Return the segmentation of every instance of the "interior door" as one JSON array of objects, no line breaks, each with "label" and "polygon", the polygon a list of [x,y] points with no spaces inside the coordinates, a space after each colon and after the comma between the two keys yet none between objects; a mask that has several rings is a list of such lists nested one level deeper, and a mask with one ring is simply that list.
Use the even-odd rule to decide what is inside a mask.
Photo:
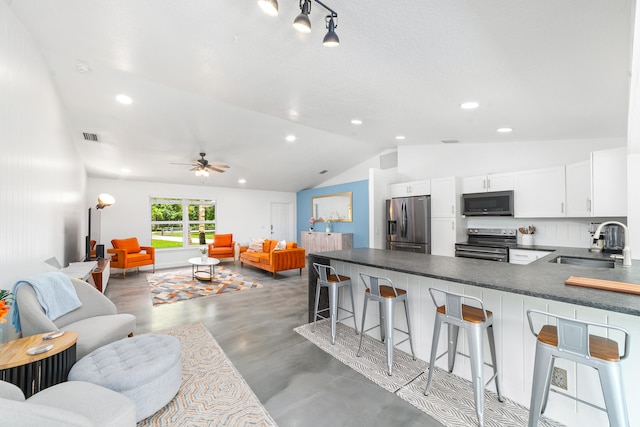
[{"label": "interior door", "polygon": [[271,222],[270,231],[271,239],[276,240],[297,241],[293,236],[293,207],[291,203],[285,203],[271,202]]}]

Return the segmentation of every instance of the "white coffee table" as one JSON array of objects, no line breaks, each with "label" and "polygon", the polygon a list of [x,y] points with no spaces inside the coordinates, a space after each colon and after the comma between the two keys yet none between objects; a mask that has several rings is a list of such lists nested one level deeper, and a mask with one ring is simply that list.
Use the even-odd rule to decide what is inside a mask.
[{"label": "white coffee table", "polygon": [[[216,265],[220,264],[220,260],[215,258],[208,258],[204,259],[201,257],[195,257],[187,260],[192,266],[192,278],[204,281],[209,281],[213,280],[215,268],[215,264]],[[198,267],[205,267],[205,269],[201,269]],[[206,268],[206,267],[208,267],[208,272]]]}]

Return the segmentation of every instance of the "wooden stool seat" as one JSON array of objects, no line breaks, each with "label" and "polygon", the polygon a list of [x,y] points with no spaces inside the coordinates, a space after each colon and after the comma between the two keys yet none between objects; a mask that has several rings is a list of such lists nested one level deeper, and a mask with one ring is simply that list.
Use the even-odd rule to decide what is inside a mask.
[{"label": "wooden stool seat", "polygon": [[[462,307],[462,317],[464,321],[472,323],[481,323],[485,321],[484,314],[483,310],[480,308],[463,304]],[[437,307],[437,312],[441,314],[446,315],[446,308],[444,305]],[[492,317],[492,312],[486,309],[487,317]]]},{"label": "wooden stool seat", "polygon": [[[603,337],[593,335],[589,335],[589,348],[590,356],[596,358],[607,361],[614,362],[620,361],[620,357],[618,345],[616,341]],[[552,325],[544,325],[538,334],[538,339],[541,343],[556,347],[558,346],[558,342],[557,327]]]},{"label": "wooden stool seat", "polygon": [[[383,285],[382,284],[379,288],[380,294],[379,296],[383,298],[394,298],[397,296],[401,296],[406,294],[406,290],[400,289],[396,289],[394,294],[394,288],[389,286]],[[365,292],[370,293],[370,289],[366,289]]]}]

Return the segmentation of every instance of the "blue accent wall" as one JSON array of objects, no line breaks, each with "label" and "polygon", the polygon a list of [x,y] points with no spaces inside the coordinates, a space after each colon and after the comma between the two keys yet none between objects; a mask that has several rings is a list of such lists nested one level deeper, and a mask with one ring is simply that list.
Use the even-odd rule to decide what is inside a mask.
[{"label": "blue accent wall", "polygon": [[[337,193],[352,192],[352,200],[353,204],[352,209],[352,222],[339,222],[331,223],[331,231],[341,233],[353,233],[353,242],[354,248],[369,247],[369,215],[368,208],[369,204],[368,195],[368,180],[348,183],[306,190],[303,190],[297,193],[297,241],[300,245],[300,232],[309,230],[309,220],[312,216],[312,197],[328,195]],[[316,231],[324,231],[325,227],[325,223],[316,223]]]}]

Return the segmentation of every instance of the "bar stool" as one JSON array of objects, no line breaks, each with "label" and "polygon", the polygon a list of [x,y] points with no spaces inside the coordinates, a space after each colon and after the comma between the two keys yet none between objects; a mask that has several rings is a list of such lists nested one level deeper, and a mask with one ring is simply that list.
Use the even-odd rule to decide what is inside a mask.
[{"label": "bar stool", "polygon": [[[412,342],[409,310],[406,291],[401,289],[396,289],[391,280],[386,278],[377,277],[362,273],[360,273],[361,280],[366,288],[362,320],[361,334],[357,357],[360,357],[364,333],[380,326],[381,340],[386,344],[388,375],[392,375],[393,352],[394,342],[394,330],[406,334],[407,338],[397,343],[397,345],[409,340],[410,347],[413,360],[416,360]],[[380,303],[380,323],[364,331],[367,309],[367,305],[369,300]],[[404,305],[407,324],[407,332],[394,327],[395,309],[395,303],[402,302]]]},{"label": "bar stool", "polygon": [[[316,290],[313,331],[315,331],[316,322],[319,313],[329,311],[331,323],[331,332],[332,344],[335,344],[336,332],[336,327],[337,321],[345,320],[353,316],[356,335],[358,332],[355,315],[354,301],[352,285],[350,277],[336,274],[334,267],[317,263],[312,264],[318,276]],[[350,311],[338,305],[339,287],[348,286],[351,296],[351,303],[352,309]],[[328,287],[329,299],[329,307],[325,309],[318,311],[320,294],[321,287]],[[341,319],[338,319],[339,309],[351,314]]]},{"label": "bar stool", "polygon": [[[449,292],[434,288],[428,288],[436,309],[436,315],[432,343],[428,378],[424,393],[428,396],[436,361],[448,353],[448,365],[449,373],[453,372],[457,350],[459,328],[466,330],[469,344],[469,356],[471,364],[472,378],[478,424],[483,427],[484,388],[494,379],[499,402],[505,401],[501,394],[497,365],[494,335],[493,330],[493,316],[491,311],[485,310],[483,302],[478,298]],[[493,367],[493,375],[485,384],[483,379],[484,351],[483,329],[487,332],[492,364],[487,366]],[[448,324],[448,349],[443,353],[436,357],[441,327],[443,323]],[[444,295],[444,304],[438,304],[435,293]],[[468,300],[478,303],[480,307],[471,306],[463,303]]]},{"label": "bar stool", "polygon": [[[562,358],[597,369],[600,378],[606,409],[561,392],[553,391],[606,412],[611,427],[629,427],[629,422],[625,397],[623,389],[621,366],[620,362],[629,356],[630,336],[625,329],[611,325],[582,321],[536,310],[528,310],[527,314],[531,332],[537,337],[529,422],[529,427],[537,427],[540,416],[546,409],[555,358]],[[617,342],[608,338],[589,334],[589,327],[598,327],[621,332],[625,336],[624,353],[620,356]],[[537,334],[534,329],[532,315],[550,317],[556,319],[556,326],[544,324]]]}]

